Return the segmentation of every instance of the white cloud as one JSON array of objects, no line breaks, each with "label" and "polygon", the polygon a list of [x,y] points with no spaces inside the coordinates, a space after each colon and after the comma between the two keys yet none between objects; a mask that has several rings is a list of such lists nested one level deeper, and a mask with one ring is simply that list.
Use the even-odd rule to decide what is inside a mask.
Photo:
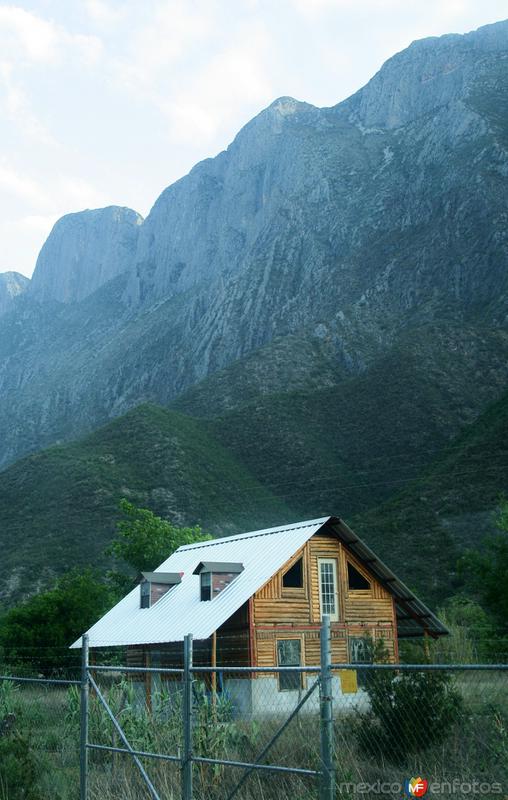
[{"label": "white cloud", "polygon": [[26,215],[33,219],[39,219],[41,215],[52,218],[56,215],[61,215],[72,209],[80,209],[88,207],[95,207],[107,204],[107,197],[91,183],[85,179],[56,172],[48,182],[45,173],[36,178],[17,169],[9,164],[5,158],[0,163],[0,196],[23,199],[28,205],[33,214]]},{"label": "white cloud", "polygon": [[32,178],[26,175],[21,174],[4,162],[0,162],[0,193],[18,197],[37,207],[43,207],[47,201],[47,195],[43,188]]},{"label": "white cloud", "polygon": [[160,96],[157,101],[161,110],[169,120],[171,137],[178,141],[187,141],[193,137],[206,142],[216,137],[219,131],[227,129],[237,121],[239,109],[260,108],[272,100],[273,88],[268,72],[268,57],[270,49],[270,40],[265,31],[260,28],[240,35],[238,43],[219,53],[191,76],[181,88],[170,99]]},{"label": "white cloud", "polygon": [[169,69],[180,59],[188,56],[190,50],[200,43],[204,42],[211,33],[214,26],[214,20],[212,12],[214,4],[211,0],[207,8],[197,9],[195,5],[181,0],[166,0],[158,3],[149,23],[143,26],[133,34],[125,57],[118,60],[114,66],[117,78],[130,87],[138,87],[144,90],[149,88],[162,77],[166,76]]},{"label": "white cloud", "polygon": [[3,53],[10,50],[22,51],[23,55],[36,62],[46,62],[55,60],[59,41],[58,31],[53,24],[17,6],[7,5],[0,8],[0,38]]},{"label": "white cloud", "polygon": [[86,62],[90,62],[91,56],[96,59],[102,48],[99,37],[80,34],[71,34],[62,26],[42,18],[18,6],[10,5],[0,6],[0,47],[3,57],[11,58],[15,63],[21,59],[28,62],[52,64],[58,63],[66,51],[83,58]]},{"label": "white cloud", "polygon": [[33,111],[26,91],[16,83],[13,76],[14,68],[11,63],[3,62],[0,66],[0,106],[3,110],[5,118],[13,122],[21,133],[41,145],[55,145],[54,137]]},{"label": "white cloud", "polygon": [[114,8],[108,3],[103,0],[86,0],[85,6],[88,14],[93,21],[101,26],[106,27],[117,24],[122,17],[125,9]]},{"label": "white cloud", "polygon": [[102,42],[98,37],[68,32],[65,27],[42,18],[18,6],[6,5],[0,7],[0,108],[3,108],[4,116],[13,123],[22,134],[42,145],[54,145],[56,139],[35,111],[30,89],[30,71],[62,67],[63,63],[75,61],[88,68],[98,63],[103,51]]},{"label": "white cloud", "polygon": [[277,48],[266,26],[257,18],[258,0],[246,2],[247,18],[244,12],[236,16],[228,13],[226,5],[214,1],[190,3],[183,0],[164,0],[158,3],[149,23],[136,32],[124,57],[115,60],[110,71],[113,82],[143,102],[151,104],[168,121],[168,137],[176,143],[196,142],[206,146],[221,132],[234,133],[239,120],[247,121],[248,116],[272,100],[273,86],[270,74],[270,59]]}]

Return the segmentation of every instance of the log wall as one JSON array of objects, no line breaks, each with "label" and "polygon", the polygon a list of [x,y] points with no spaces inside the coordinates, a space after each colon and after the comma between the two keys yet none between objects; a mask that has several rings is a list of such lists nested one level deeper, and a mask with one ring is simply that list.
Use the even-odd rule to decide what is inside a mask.
[{"label": "log wall", "polygon": [[[283,638],[300,638],[302,642],[302,660],[305,665],[318,665],[320,660],[320,638],[319,629],[321,617],[318,562],[320,558],[334,559],[336,563],[337,585],[338,620],[332,622],[332,658],[334,662],[349,662],[348,640],[353,637],[370,637],[374,642],[382,640],[392,661],[396,658],[396,621],[392,596],[363,566],[333,534],[318,533],[269,581],[253,596],[252,619],[258,666],[269,666],[276,663],[276,640]],[[282,576],[299,558],[303,558],[303,588],[283,588]],[[349,590],[347,564],[348,560],[369,581],[371,589]]]}]

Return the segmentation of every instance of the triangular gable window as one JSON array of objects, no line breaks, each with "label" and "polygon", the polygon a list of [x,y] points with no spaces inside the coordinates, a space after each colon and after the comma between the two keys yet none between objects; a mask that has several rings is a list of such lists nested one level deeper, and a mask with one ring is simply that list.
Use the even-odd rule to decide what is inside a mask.
[{"label": "triangular gable window", "polygon": [[303,558],[300,558],[282,575],[282,584],[283,588],[303,588]]},{"label": "triangular gable window", "polygon": [[348,570],[348,588],[351,590],[371,590],[371,585],[369,581],[349,562],[348,562],[347,566]]}]

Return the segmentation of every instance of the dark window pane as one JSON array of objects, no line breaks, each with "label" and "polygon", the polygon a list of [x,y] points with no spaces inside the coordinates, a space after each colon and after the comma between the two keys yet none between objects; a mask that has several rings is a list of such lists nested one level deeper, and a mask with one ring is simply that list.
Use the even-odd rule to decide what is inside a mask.
[{"label": "dark window pane", "polygon": [[303,588],[303,559],[301,558],[283,575],[282,584],[284,588]]},{"label": "dark window pane", "polygon": [[[350,663],[362,664],[368,664],[373,662],[373,643],[371,639],[366,637],[349,637],[349,647]],[[358,669],[357,674],[358,686],[363,687],[368,686],[369,679],[373,674],[366,670]]]},{"label": "dark window pane", "polygon": [[349,637],[350,663],[372,663],[372,641],[370,638],[362,637]]},{"label": "dark window pane", "polygon": [[150,608],[150,583],[147,581],[145,581],[140,584],[140,608]]},{"label": "dark window pane", "polygon": [[[277,640],[277,654],[279,666],[301,666],[301,641],[298,639],[290,639],[288,640]],[[279,690],[298,690],[301,686],[301,673],[297,672],[281,672],[279,675]]]},{"label": "dark window pane", "polygon": [[348,583],[349,589],[354,590],[369,589],[371,588],[371,584],[352,564],[348,562]]},{"label": "dark window pane", "polygon": [[211,600],[211,573],[201,573],[200,577],[201,585],[201,601],[207,601]]}]

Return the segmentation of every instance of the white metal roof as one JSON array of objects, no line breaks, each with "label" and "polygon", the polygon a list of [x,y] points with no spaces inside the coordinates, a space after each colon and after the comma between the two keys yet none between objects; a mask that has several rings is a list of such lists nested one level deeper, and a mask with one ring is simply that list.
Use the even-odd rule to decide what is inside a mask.
[{"label": "white metal roof", "polygon": [[[182,640],[186,634],[192,633],[195,639],[206,639],[236,611],[282,567],[331,517],[324,518],[197,543],[181,547],[158,567],[157,571],[183,573],[181,583],[173,587],[150,608],[140,608],[139,586],[133,590],[88,630],[89,646],[96,647],[158,643]],[[233,582],[211,601],[200,601],[200,577],[192,573],[199,563],[205,561],[241,562],[245,568]],[[73,648],[82,646],[80,638],[73,644]]]},{"label": "white metal roof", "polygon": [[[182,582],[173,587],[150,608],[140,608],[139,585],[88,630],[90,647],[163,643],[182,640],[186,634],[192,633],[195,639],[206,639],[216,630],[257,591],[317,532],[326,525],[365,566],[394,597],[397,611],[399,637],[421,635],[425,629],[433,636],[447,634],[448,630],[430,610],[356,535],[342,520],[336,517],[323,518],[201,542],[181,547],[158,567],[156,571],[182,573]],[[192,574],[201,561],[242,563],[245,569],[222,592],[210,601],[200,601],[200,576]],[[80,638],[71,647],[81,647]]]}]

